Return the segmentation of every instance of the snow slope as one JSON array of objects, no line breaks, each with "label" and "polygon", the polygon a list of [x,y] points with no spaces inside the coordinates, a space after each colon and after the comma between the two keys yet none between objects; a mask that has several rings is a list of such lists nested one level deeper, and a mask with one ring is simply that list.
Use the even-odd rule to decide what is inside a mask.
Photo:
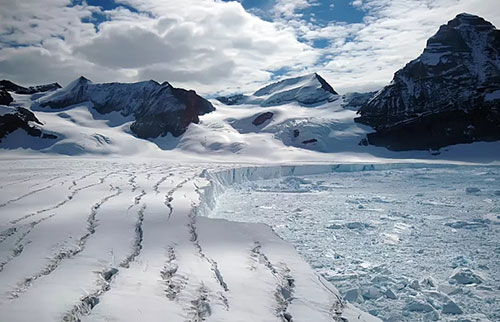
[{"label": "snow slope", "polygon": [[[231,161],[236,157],[241,161],[255,162],[318,161],[369,161],[396,159],[424,159],[432,161],[449,160],[459,161],[488,162],[500,160],[500,142],[455,145],[435,151],[420,151],[392,152],[382,147],[365,146],[367,135],[373,131],[370,127],[354,122],[357,107],[372,94],[335,95],[322,89],[333,101],[307,107],[295,100],[275,106],[264,107],[254,104],[226,105],[216,100],[210,105],[217,110],[200,116],[193,115],[198,121],[182,127],[184,133],[176,138],[170,133],[146,140],[139,137],[136,132],[138,124],[148,133],[152,131],[158,134],[171,126],[162,122],[162,106],[157,99],[147,100],[151,106],[141,101],[150,92],[169,92],[159,95],[166,99],[171,96],[169,90],[175,90],[168,86],[150,82],[131,84],[91,84],[88,80],[80,79],[74,83],[54,92],[29,95],[11,92],[14,102],[0,109],[2,114],[13,113],[14,108],[21,107],[33,112],[41,124],[31,124],[39,132],[50,136],[50,138],[28,136],[22,127],[3,138],[0,147],[10,155],[34,156],[33,151],[56,155],[129,156],[164,158],[181,156],[187,160],[203,160],[207,154],[212,160]],[[323,86],[314,73],[291,86],[285,81],[268,86],[264,93],[282,93],[283,87],[286,91],[298,84],[303,90],[313,77],[314,91]],[[144,118],[138,118],[136,114],[151,115]],[[58,108],[41,107],[45,104],[53,105]],[[156,103],[160,104],[159,109],[153,108]],[[148,121],[151,117],[155,120],[153,124]],[[76,104],[61,108],[72,103]],[[181,108],[182,113],[188,112]]]},{"label": "snow slope", "polygon": [[250,104],[259,105],[264,107],[271,106],[276,106],[293,102],[298,103],[304,106],[312,106],[334,101],[338,98],[338,93],[319,75],[315,73],[298,77],[285,79],[275,83],[273,83],[258,90],[250,96],[240,95],[242,94],[226,97],[219,97],[218,100],[229,105]]}]

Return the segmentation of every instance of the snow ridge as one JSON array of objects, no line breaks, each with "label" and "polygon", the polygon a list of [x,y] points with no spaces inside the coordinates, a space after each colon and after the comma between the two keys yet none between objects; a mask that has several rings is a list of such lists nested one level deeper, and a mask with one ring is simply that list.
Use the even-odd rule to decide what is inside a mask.
[{"label": "snow ridge", "polygon": [[242,94],[226,97],[222,97],[216,98],[221,102],[228,105],[249,104],[259,105],[263,107],[276,106],[295,102],[304,106],[313,106],[337,100],[338,96],[337,92],[317,73],[310,74],[298,77],[285,79],[275,83],[266,86],[258,90],[250,96],[240,95]]}]

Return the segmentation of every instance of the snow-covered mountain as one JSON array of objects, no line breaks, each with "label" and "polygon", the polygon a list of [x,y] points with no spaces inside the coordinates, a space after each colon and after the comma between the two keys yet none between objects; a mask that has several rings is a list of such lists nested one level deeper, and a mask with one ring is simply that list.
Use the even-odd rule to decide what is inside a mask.
[{"label": "snow-covered mountain", "polygon": [[57,83],[53,83],[41,85],[25,87],[16,84],[11,81],[7,80],[0,80],[0,105],[8,105],[13,102],[14,98],[8,93],[11,92],[18,94],[30,94],[41,93],[56,90],[62,87]]},{"label": "snow-covered mountain", "polygon": [[61,86],[57,83],[52,83],[41,85],[32,86],[26,87],[21,86],[12,82],[8,80],[0,80],[0,88],[2,88],[6,90],[7,91],[11,91],[17,94],[32,94],[51,91],[61,88]]},{"label": "snow-covered mountain", "polygon": [[437,149],[448,145],[478,141],[494,141],[500,139],[500,32],[490,23],[479,17],[463,13],[439,28],[437,33],[427,41],[427,46],[422,54],[396,73],[392,82],[378,93],[359,110],[360,117],[356,121],[376,128],[378,132],[368,135],[369,144],[387,147],[394,150]]},{"label": "snow-covered mountain", "polygon": [[281,105],[294,102],[307,106],[316,105],[334,101],[339,98],[337,92],[317,73],[307,75],[293,78],[285,79],[275,83],[266,86],[258,90],[250,96],[239,94],[231,96],[216,98],[221,102],[227,105],[252,104],[259,105],[264,107]]},{"label": "snow-covered mountain", "polygon": [[45,132],[41,130],[42,123],[36,118],[35,114],[27,109],[20,107],[15,107],[9,108],[5,107],[0,109],[0,143],[3,141],[1,140],[11,133],[19,129],[24,130],[25,133],[30,136],[45,139],[50,139],[52,140],[57,138],[57,136],[53,134]]},{"label": "snow-covered mountain", "polygon": [[[500,78],[499,31],[481,18],[462,14],[444,26],[430,40],[423,54],[397,73],[392,83],[377,93],[351,93],[340,95],[318,73],[282,80],[264,87],[249,96],[239,95],[208,101],[191,91],[175,88],[166,82],[147,81],[130,84],[115,83],[95,84],[82,76],[64,88],[30,95],[11,86],[2,89],[13,101],[0,106],[1,115],[10,115],[4,118],[0,149],[33,149],[42,152],[75,155],[81,154],[163,156],[166,150],[176,150],[198,156],[210,155],[223,158],[237,155],[248,160],[292,158],[336,158],[340,155],[375,158],[450,158],[456,160],[500,160],[500,154],[494,149],[500,142],[467,144],[476,141],[500,141]],[[26,118],[20,108],[32,113],[37,122]],[[386,150],[410,150],[403,153]]]},{"label": "snow-covered mountain", "polygon": [[80,77],[65,87],[39,99],[34,103],[34,108],[47,108],[60,109],[83,103],[90,102],[95,110],[103,115],[113,112],[118,112],[123,116],[133,116],[135,119],[130,128],[139,138],[155,138],[170,133],[175,136],[181,135],[190,123],[199,123],[198,116],[214,111],[212,104],[192,91],[172,87],[168,82],[160,84],[154,81],[147,81],[135,83],[115,83],[95,84],[84,77]]},{"label": "snow-covered mountain", "polygon": [[32,137],[36,137],[48,139],[57,139],[56,135],[42,131],[40,126],[44,125],[37,118],[33,112],[25,108],[15,104],[9,107],[14,101],[13,95],[19,94],[24,95],[28,95],[47,92],[55,90],[61,87],[58,83],[54,83],[36,86],[24,87],[7,80],[0,80],[0,141],[11,133],[19,129],[24,131],[28,135]]}]

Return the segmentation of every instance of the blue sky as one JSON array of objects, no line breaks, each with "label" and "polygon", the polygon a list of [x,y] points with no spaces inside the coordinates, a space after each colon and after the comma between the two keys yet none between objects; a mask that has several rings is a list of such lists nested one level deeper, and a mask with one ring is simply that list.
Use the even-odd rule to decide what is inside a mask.
[{"label": "blue sky", "polygon": [[[330,23],[332,21],[336,21],[350,23],[362,22],[364,14],[363,10],[353,5],[351,0],[339,0],[335,1],[329,0],[331,1],[317,1],[314,5],[304,9],[301,12],[307,20],[311,21],[311,17],[315,23],[326,24]],[[276,2],[275,0],[241,0],[240,2],[244,8],[266,19],[270,18],[264,13],[271,11]],[[223,0],[227,2],[232,0]]]},{"label": "blue sky", "polygon": [[[113,0],[73,0],[70,6],[81,5],[85,3],[90,6],[94,6],[99,7],[103,9],[103,11],[107,11],[119,8],[123,8],[135,13],[139,13],[134,7],[129,5],[125,3],[116,2]],[[82,20],[85,22],[93,23],[97,28],[102,22],[110,20],[105,14],[99,13],[93,13],[91,17],[87,17]]]},{"label": "blue sky", "polygon": [[462,12],[477,14],[496,25],[500,26],[500,7],[497,0],[189,0],[24,0],[3,2],[0,12],[0,77],[28,85],[57,81],[64,85],[82,75],[96,82],[132,82],[153,79],[160,82],[167,81],[177,86],[194,89],[203,94],[221,94],[253,92],[257,88],[277,79],[315,72],[320,73],[339,93],[376,90],[389,83],[397,70],[420,55],[428,39],[444,24]]}]

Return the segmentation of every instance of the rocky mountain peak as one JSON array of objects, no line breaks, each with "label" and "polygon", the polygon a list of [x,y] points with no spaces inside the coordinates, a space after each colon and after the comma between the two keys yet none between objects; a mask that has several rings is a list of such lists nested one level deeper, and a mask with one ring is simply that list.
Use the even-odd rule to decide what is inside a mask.
[{"label": "rocky mountain peak", "polygon": [[[422,54],[396,73],[392,82],[378,93],[359,110],[360,117],[356,121],[369,125],[387,134],[384,140],[390,140],[389,129],[396,127],[401,131],[410,129],[414,132],[421,126],[426,126],[428,134],[430,126],[435,132],[432,137],[441,136],[438,144],[422,142],[418,145],[418,149],[437,148],[452,144],[469,142],[483,138],[491,140],[499,135],[492,133],[500,126],[497,122],[500,100],[494,99],[500,89],[500,32],[492,24],[477,16],[462,13],[445,25],[441,26],[435,35],[430,38]],[[443,133],[444,119],[446,119],[447,133]],[[398,148],[403,149],[410,146],[403,143]],[[414,122],[419,122],[419,126],[410,127]],[[459,117],[471,118],[470,122],[459,118]],[[481,118],[488,118],[481,121],[477,121]],[[413,135],[416,141],[419,136]],[[376,135],[372,135],[373,143]],[[431,137],[426,138],[432,141]]]},{"label": "rocky mountain peak", "polygon": [[312,106],[332,101],[338,98],[338,95],[331,85],[317,73],[313,73],[297,77],[287,78],[268,85],[258,90],[249,96],[239,94],[231,96],[216,98],[221,102],[228,105],[249,104],[254,104],[266,107],[270,106],[274,106],[291,103],[295,102],[307,106]]},{"label": "rocky mountain peak", "polygon": [[113,112],[118,112],[125,116],[132,115],[137,119],[131,126],[131,130],[138,136],[142,138],[153,138],[171,133],[175,136],[181,135],[192,122],[199,122],[198,116],[214,110],[212,104],[192,91],[172,87],[168,82],[160,84],[155,81],[146,81],[134,83],[111,83],[95,84],[85,77],[81,76],[63,88],[39,99],[35,103],[42,107],[48,107],[57,109],[87,102],[91,104],[96,111],[102,114]]},{"label": "rocky mountain peak", "polygon": [[292,78],[288,78],[266,86],[256,91],[253,95],[259,97],[263,96],[268,95],[292,88],[304,88],[313,89],[320,88],[334,95],[338,95],[334,90],[318,73],[313,73],[302,76]]}]

